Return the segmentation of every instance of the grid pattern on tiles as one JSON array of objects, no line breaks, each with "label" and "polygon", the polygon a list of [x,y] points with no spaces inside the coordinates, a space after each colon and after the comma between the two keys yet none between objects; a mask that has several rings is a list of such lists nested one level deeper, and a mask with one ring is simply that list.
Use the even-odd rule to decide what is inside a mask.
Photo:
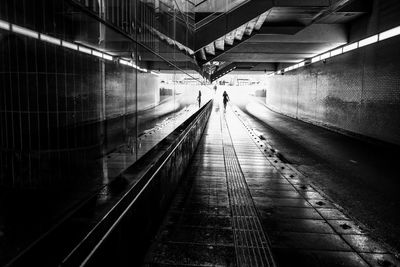
[{"label": "grid pattern on tiles", "polygon": [[[106,182],[113,172],[104,162],[98,159],[117,149],[128,149],[133,152],[130,158],[136,159],[136,154],[142,155],[143,147],[137,135],[149,128],[153,128],[158,121],[164,119],[157,108],[138,118],[136,112],[144,112],[160,102],[158,77],[152,73],[136,71],[132,68],[93,56],[37,39],[16,34],[8,34],[1,40],[0,81],[0,144],[1,148],[0,159],[0,184],[15,187],[24,186],[28,187],[74,182],[85,182],[102,179]],[[169,117],[174,117],[174,109],[180,107],[171,104]]]},{"label": "grid pattern on tiles", "polygon": [[219,114],[213,111],[209,119],[201,140],[191,161],[184,178],[175,195],[169,210],[146,257],[144,266],[162,265],[179,266],[235,266],[235,255],[228,196],[225,173],[225,167],[223,155],[221,126]]},{"label": "grid pattern on tiles", "polygon": [[[118,159],[118,150],[123,158],[126,151],[130,151],[129,162],[135,161],[149,145],[143,145],[140,136],[144,131],[157,128],[165,119],[176,117],[182,107],[175,97],[175,79],[180,79],[184,76],[197,80],[180,69],[190,69],[194,65],[187,56],[187,61],[176,63],[174,49],[164,43],[162,51],[171,51],[171,56],[166,59],[156,54],[162,43],[152,37],[143,25],[154,27],[155,1],[78,1],[81,5],[73,5],[72,1],[30,0],[0,0],[0,130],[0,184],[15,187],[49,187],[60,184],[108,182],[120,168],[103,158],[110,153]],[[174,70],[170,96],[160,96],[159,69],[154,66],[153,62]],[[114,26],[107,25],[88,13],[88,8]],[[171,32],[177,31],[170,22],[162,24]],[[116,27],[130,34],[131,39],[115,31]],[[150,63],[141,56],[151,54],[154,61]],[[170,97],[161,108],[156,106],[166,97]],[[151,142],[153,146],[157,136],[151,131]],[[171,119],[168,128],[176,127],[175,120]],[[174,10],[159,19],[168,15],[179,16]],[[131,12],[129,16],[122,15],[124,11]],[[114,61],[116,53],[122,58]],[[166,11],[165,7],[160,7],[160,12]],[[162,111],[162,107],[168,109],[168,113]],[[116,46],[115,37],[119,40]],[[188,113],[194,112],[188,108]],[[204,87],[200,85],[196,90]]]},{"label": "grid pattern on tiles", "polygon": [[289,72],[284,75],[273,75],[266,78],[267,97],[266,102],[267,106],[278,112],[292,117],[336,130],[343,131],[400,145],[400,125],[396,122],[400,121],[400,78],[399,65],[400,55],[398,51],[398,46],[400,42],[400,37],[395,37],[332,58],[325,62],[319,62],[308,67]]},{"label": "grid pattern on tiles", "polygon": [[221,116],[223,143],[223,152],[225,163],[226,175],[232,219],[237,263],[238,266],[275,266],[271,251],[270,251],[268,242],[262,227],[255,207],[237,158],[228,127],[227,123],[223,115]]}]

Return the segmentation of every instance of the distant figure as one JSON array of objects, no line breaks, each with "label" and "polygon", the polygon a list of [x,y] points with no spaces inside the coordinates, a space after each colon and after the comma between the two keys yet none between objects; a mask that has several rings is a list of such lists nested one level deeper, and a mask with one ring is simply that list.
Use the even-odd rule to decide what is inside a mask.
[{"label": "distant figure", "polygon": [[214,95],[216,93],[217,89],[217,85],[214,85],[213,90],[214,88]]},{"label": "distant figure", "polygon": [[226,91],[224,91],[223,96],[224,111],[225,113],[226,111],[226,106],[228,101],[230,101],[229,97]]},{"label": "distant figure", "polygon": [[199,89],[199,93],[197,98],[199,106],[200,109],[201,103],[201,92]]}]

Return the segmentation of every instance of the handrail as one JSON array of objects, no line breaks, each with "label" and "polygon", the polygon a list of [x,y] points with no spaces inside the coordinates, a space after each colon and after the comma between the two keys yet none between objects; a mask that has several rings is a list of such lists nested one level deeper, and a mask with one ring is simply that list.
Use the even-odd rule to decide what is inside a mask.
[{"label": "handrail", "polygon": [[[86,236],[64,259],[61,264],[61,266],[85,266],[91,259],[101,246],[118,226],[121,221],[135,204],[161,170],[190,132],[196,125],[197,122],[209,113],[212,107],[212,100],[211,100],[202,107],[200,111],[192,115],[187,121],[191,122],[187,125],[183,124],[174,131],[182,131],[178,137],[179,142],[175,142],[169,146],[166,153],[143,175],[137,183],[133,185],[113,207],[92,229]],[[110,226],[105,228],[103,224],[107,224],[107,220],[110,220],[113,212],[122,209],[118,206],[126,204],[126,205],[118,217],[114,219]],[[130,197],[134,199],[128,203],[124,203],[125,199]],[[96,233],[101,230],[104,233]],[[180,127],[185,127],[184,130]]]}]

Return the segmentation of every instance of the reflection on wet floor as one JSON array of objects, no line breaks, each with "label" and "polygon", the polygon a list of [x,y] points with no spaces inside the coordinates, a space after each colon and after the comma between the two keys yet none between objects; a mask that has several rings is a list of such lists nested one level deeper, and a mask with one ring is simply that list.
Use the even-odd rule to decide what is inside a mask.
[{"label": "reflection on wet floor", "polygon": [[[227,123],[238,163],[263,228],[259,233],[264,231],[268,236],[273,255],[278,266],[399,266],[400,263],[391,252],[378,242],[370,238],[367,231],[343,213],[341,208],[327,198],[291,165],[282,161],[268,144],[261,140],[246,124],[239,111],[229,110],[223,118]],[[238,190],[229,191],[229,176],[224,148],[225,137],[222,133],[218,113],[214,111],[202,140],[188,170],[185,182],[181,187],[152,246],[145,259],[145,266],[269,266],[260,262],[255,254],[248,248],[247,263],[239,249],[243,245],[238,240],[235,210],[235,198],[233,192],[240,194]],[[242,215],[241,221],[250,226],[249,217]],[[249,248],[255,248],[251,238],[246,238]]]}]

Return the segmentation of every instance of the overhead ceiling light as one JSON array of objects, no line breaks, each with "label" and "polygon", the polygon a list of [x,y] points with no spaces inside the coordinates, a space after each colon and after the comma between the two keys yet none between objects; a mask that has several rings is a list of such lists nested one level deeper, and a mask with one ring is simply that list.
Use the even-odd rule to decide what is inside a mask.
[{"label": "overhead ceiling light", "polygon": [[110,55],[103,53],[103,58],[107,60],[113,60],[113,57]]},{"label": "overhead ceiling light", "polygon": [[400,26],[399,26],[383,32],[363,39],[357,42],[352,43],[326,53],[311,58],[311,63],[314,63],[326,58],[331,57],[342,54],[343,53],[351,51],[355,49],[363,47],[389,38],[400,35]]},{"label": "overhead ceiling light", "polygon": [[358,48],[358,42],[356,42],[354,43],[343,47],[343,53],[353,50],[357,48]]},{"label": "overhead ceiling light", "polygon": [[99,57],[99,58],[103,58],[103,53],[102,53],[98,51],[93,50],[92,53],[93,55]]},{"label": "overhead ceiling light", "polygon": [[331,55],[330,52],[328,52],[323,54],[320,56],[321,61],[322,60],[327,59],[328,57],[329,59]]},{"label": "overhead ceiling light", "polygon": [[79,46],[78,49],[80,51],[88,54],[92,54],[92,50],[83,46]]},{"label": "overhead ceiling light", "polygon": [[387,39],[395,36],[400,35],[400,26],[393,28],[389,30],[383,32],[379,34],[379,41]]},{"label": "overhead ceiling light", "polygon": [[35,31],[22,27],[12,24],[11,27],[12,31],[16,33],[24,35],[30,37],[38,39],[39,37],[39,33]]},{"label": "overhead ceiling light", "polygon": [[321,57],[319,56],[315,56],[317,57],[313,57],[311,60],[312,64],[313,63],[320,61]]},{"label": "overhead ceiling light", "polygon": [[336,49],[332,51],[331,52],[331,57],[338,55],[343,53],[343,48],[338,48],[340,49]]},{"label": "overhead ceiling light", "polygon": [[305,66],[305,62],[304,61],[297,64],[299,65],[297,66],[301,67]]},{"label": "overhead ceiling light", "polygon": [[0,27],[1,29],[10,30],[10,23],[9,23],[5,21],[0,20]]},{"label": "overhead ceiling light", "polygon": [[359,42],[359,46],[357,47],[361,47],[365,46],[378,42],[378,35],[376,35],[360,40]]},{"label": "overhead ceiling light", "polygon": [[128,61],[123,59],[119,59],[119,63],[124,65],[131,66],[132,66],[131,62]]},{"label": "overhead ceiling light", "polygon": [[40,39],[47,42],[58,45],[61,45],[61,40],[57,38],[52,37],[44,34],[40,34]]},{"label": "overhead ceiling light", "polygon": [[70,49],[77,50],[78,50],[78,45],[76,45],[76,44],[65,41],[62,41],[62,46]]}]

